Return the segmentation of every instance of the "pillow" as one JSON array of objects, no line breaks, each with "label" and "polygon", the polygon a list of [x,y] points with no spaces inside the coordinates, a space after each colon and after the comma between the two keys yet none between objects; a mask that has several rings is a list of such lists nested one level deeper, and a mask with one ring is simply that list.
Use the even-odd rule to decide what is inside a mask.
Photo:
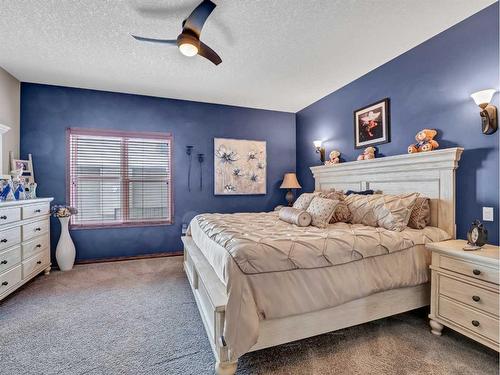
[{"label": "pillow", "polygon": [[339,200],[343,201],[345,196],[344,195],[343,191],[336,191],[332,189],[331,191],[319,191],[314,193],[317,193],[319,197],[330,199]]},{"label": "pillow", "polygon": [[312,219],[309,213],[303,210],[299,210],[292,207],[283,207],[279,212],[279,219],[288,223],[296,225],[300,227],[305,227],[310,225]]},{"label": "pillow", "polygon": [[344,201],[339,201],[339,202],[336,206],[333,214],[330,220],[330,224],[332,224],[338,222],[342,222],[346,223],[350,221],[351,215],[351,213],[347,205]]},{"label": "pillow", "polygon": [[374,194],[374,190],[368,189],[369,190],[357,191],[349,190],[345,192],[345,196],[354,195],[352,194],[361,195],[372,195]]},{"label": "pillow", "polygon": [[389,230],[400,231],[404,230],[408,223],[412,209],[419,195],[418,193],[410,193],[412,194],[392,195],[385,194],[365,195],[350,195],[346,198],[346,202],[352,215],[351,219],[351,223],[356,224],[362,224],[375,227],[379,226]]},{"label": "pillow", "polygon": [[410,216],[408,223],[408,227],[415,229],[424,229],[430,222],[431,217],[430,212],[430,198],[418,197],[412,210]]},{"label": "pillow", "polygon": [[301,210],[306,210],[313,199],[314,197],[318,195],[318,193],[304,193],[299,196],[295,202],[294,201],[293,208],[295,208]]},{"label": "pillow", "polygon": [[310,224],[319,228],[324,228],[328,225],[336,207],[340,201],[324,198],[318,197],[314,197],[306,211],[310,213],[312,220]]}]

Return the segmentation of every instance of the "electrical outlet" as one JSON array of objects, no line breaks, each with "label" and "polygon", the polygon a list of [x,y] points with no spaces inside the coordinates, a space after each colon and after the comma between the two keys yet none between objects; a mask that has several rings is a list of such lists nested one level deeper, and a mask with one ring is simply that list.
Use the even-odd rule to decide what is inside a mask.
[{"label": "electrical outlet", "polygon": [[483,207],[483,221],[494,221],[494,216],[493,207]]}]

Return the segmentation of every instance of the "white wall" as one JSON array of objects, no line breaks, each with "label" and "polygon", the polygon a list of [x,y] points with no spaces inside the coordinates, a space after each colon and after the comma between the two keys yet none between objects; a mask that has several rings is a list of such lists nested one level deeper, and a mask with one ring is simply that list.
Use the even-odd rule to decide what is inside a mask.
[{"label": "white wall", "polygon": [[10,172],[9,161],[9,151],[14,151],[15,157],[19,157],[20,133],[20,82],[14,77],[0,67],[0,124],[8,126],[12,129],[3,135],[2,154],[3,165],[0,174],[7,174]]}]

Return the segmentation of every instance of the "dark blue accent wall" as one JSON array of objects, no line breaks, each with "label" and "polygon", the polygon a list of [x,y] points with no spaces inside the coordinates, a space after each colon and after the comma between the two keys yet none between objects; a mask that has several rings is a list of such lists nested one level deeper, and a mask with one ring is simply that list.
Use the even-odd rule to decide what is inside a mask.
[{"label": "dark blue accent wall", "polygon": [[[481,134],[478,108],[468,96],[473,92],[489,88],[499,89],[499,4],[496,3],[318,101],[297,113],[296,118],[297,140],[297,167],[299,180],[306,192],[314,189],[313,180],[309,167],[318,164],[318,155],[314,153],[313,140],[320,139],[326,142],[327,154],[332,148],[341,151],[343,160],[355,160],[360,151],[354,148],[353,131],[353,110],[387,97],[391,99],[391,143],[378,146],[380,153],[386,156],[406,153],[407,146],[413,142],[416,132],[423,128],[436,128],[439,132],[438,140],[442,148],[460,146],[465,148],[457,174],[457,228],[459,237],[464,238],[471,221],[477,218],[482,219],[482,206],[493,206],[495,214],[494,223],[486,223],[491,243],[499,243],[499,132],[489,136]],[[499,106],[499,93],[494,96],[494,105]]]},{"label": "dark blue accent wall", "polygon": [[[182,250],[180,238],[182,224],[196,213],[207,212],[264,211],[284,202],[284,192],[278,189],[284,173],[295,170],[295,114],[288,113],[124,94],[26,83],[21,84],[21,155],[25,157],[28,152],[33,154],[35,175],[39,188],[39,196],[54,196],[56,203],[66,203],[66,190],[65,167],[66,158],[65,131],[69,127],[142,131],[171,132],[174,137],[174,224],[169,226],[101,229],[72,230],[72,236],[76,245],[78,259],[90,259],[177,251]],[[213,196],[213,137],[261,140],[267,141],[267,194],[251,196]],[[198,190],[199,164],[193,157],[192,181],[192,192],[187,192],[187,157],[185,153],[185,145],[195,145],[194,153],[203,153],[207,156],[203,166],[204,187],[202,192]],[[53,218],[51,231],[53,251],[59,235],[59,224]]]}]

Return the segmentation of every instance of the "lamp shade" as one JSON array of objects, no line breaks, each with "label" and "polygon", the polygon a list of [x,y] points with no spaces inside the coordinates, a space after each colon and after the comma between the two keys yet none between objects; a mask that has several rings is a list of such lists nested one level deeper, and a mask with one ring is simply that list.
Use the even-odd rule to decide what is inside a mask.
[{"label": "lamp shade", "polygon": [[285,173],[283,181],[280,187],[282,189],[300,189],[301,187],[298,181],[295,173]]},{"label": "lamp shade", "polygon": [[482,104],[489,104],[493,96],[496,91],[495,89],[486,89],[488,90],[484,90],[476,92],[472,94],[471,93],[471,97],[478,106]]}]

